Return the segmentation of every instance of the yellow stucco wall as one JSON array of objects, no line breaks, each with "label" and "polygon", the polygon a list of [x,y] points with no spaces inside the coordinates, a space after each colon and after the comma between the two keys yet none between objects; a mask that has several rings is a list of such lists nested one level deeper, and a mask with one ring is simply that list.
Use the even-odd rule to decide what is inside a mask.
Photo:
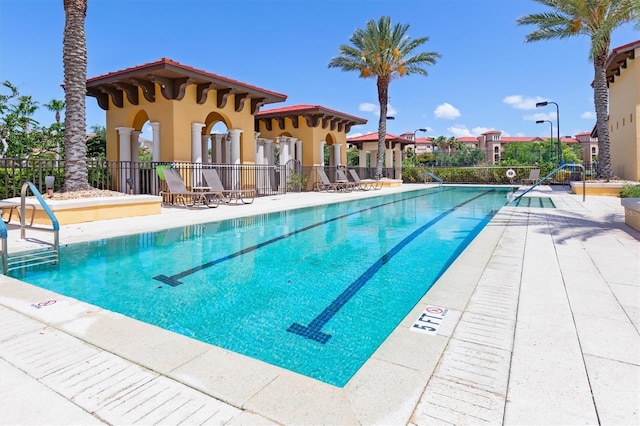
[{"label": "yellow stucco wall", "polygon": [[610,132],[611,160],[614,174],[622,179],[640,181],[640,47],[634,50],[636,59],[627,59],[627,68],[621,68],[620,76],[616,76],[614,82],[610,84],[609,128]]},{"label": "yellow stucco wall", "polygon": [[216,90],[209,91],[206,102],[201,105],[196,102],[196,85],[189,85],[182,100],[168,100],[163,97],[157,82],[155,102],[147,102],[139,87],[139,105],[130,104],[125,95],[123,108],[115,107],[109,97],[109,108],[106,112],[107,150],[107,158],[111,160],[119,160],[118,137],[117,127],[135,127],[140,131],[142,123],[136,123],[136,118],[143,110],[146,114],[150,122],[160,122],[160,161],[191,161],[191,124],[197,122],[209,125],[203,130],[210,130],[213,123],[207,123],[207,118],[212,112],[216,112],[223,118],[228,129],[239,129],[243,131],[241,135],[241,163],[254,163],[255,157],[254,117],[250,112],[251,102],[247,99],[241,111],[236,112],[234,107],[235,103],[234,95],[229,95],[225,107],[218,109],[216,103]]},{"label": "yellow stucco wall", "polygon": [[290,118],[285,118],[284,123],[284,129],[281,128],[275,119],[272,123],[272,130],[267,130],[264,122],[260,121],[259,126],[260,138],[265,138],[275,141],[276,137],[287,134],[302,141],[303,166],[319,166],[322,162],[320,151],[320,142],[324,141],[331,145],[335,143],[342,144],[341,157],[341,164],[346,164],[347,158],[346,152],[347,150],[346,135],[345,131],[332,130],[328,127],[323,129],[320,121],[317,127],[309,127],[306,121],[303,117],[299,117],[298,124],[298,128],[295,128]]}]

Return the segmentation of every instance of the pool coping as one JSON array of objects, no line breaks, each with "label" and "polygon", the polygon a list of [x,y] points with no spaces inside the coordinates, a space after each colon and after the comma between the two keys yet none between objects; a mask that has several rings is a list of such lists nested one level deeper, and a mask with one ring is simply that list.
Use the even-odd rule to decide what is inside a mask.
[{"label": "pool coping", "polygon": [[[434,380],[434,371],[443,365],[442,357],[465,313],[481,279],[496,251],[506,250],[499,244],[516,209],[508,208],[501,210],[442,276],[344,388],[339,388],[162,329],[76,301],[7,277],[0,277],[0,304],[6,307],[181,383],[249,413],[258,414],[263,420],[285,424],[351,423],[358,424],[405,424],[413,420],[427,385]],[[427,304],[447,307],[450,311],[435,337],[412,332],[409,328]],[[503,394],[492,408],[494,413],[503,413],[506,396],[506,384]],[[54,298],[58,303],[37,310],[32,304]],[[167,348],[181,348],[168,354]]]}]

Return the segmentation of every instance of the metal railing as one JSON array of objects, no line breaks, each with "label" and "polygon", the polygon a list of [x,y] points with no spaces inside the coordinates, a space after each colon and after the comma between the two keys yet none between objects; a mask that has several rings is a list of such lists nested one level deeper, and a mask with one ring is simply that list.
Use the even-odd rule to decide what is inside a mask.
[{"label": "metal railing", "polygon": [[31,251],[16,255],[9,258],[7,238],[8,238],[7,228],[4,221],[0,220],[0,236],[2,248],[2,252],[0,253],[2,266],[2,273],[5,274],[14,269],[43,264],[59,263],[59,223],[53,212],[45,201],[41,194],[32,182],[28,181],[21,186],[20,221],[20,239],[26,239],[26,230],[33,227],[33,222],[27,225],[26,220],[26,203],[27,189],[31,191],[51,221],[51,228],[37,227],[41,231],[48,231],[53,233],[53,238],[52,249],[41,251]]},{"label": "metal railing", "polygon": [[[266,196],[301,190],[312,190],[315,177],[314,166],[301,166],[297,164],[278,165],[274,166],[246,164],[239,165],[217,164],[205,164],[186,162],[152,162],[148,161],[126,162],[92,159],[87,161],[88,182],[91,187],[127,193],[153,195],[158,195],[160,191],[166,189],[157,172],[159,166],[180,168],[191,180],[185,183],[189,186],[199,186],[199,174],[194,172],[203,167],[211,167],[217,170],[225,185],[235,185],[239,182],[244,186],[257,188],[257,197]],[[519,176],[527,176],[530,169],[536,166],[431,167],[418,165],[401,169],[391,168],[383,168],[383,178],[401,179],[406,183],[424,183],[426,173],[431,173],[446,183],[493,184],[510,184],[514,183],[505,175],[506,170],[513,168]],[[54,176],[54,191],[60,190],[64,183],[64,161],[48,159],[10,159],[2,158],[0,162],[0,199],[19,197],[22,183],[30,180],[42,193],[46,191],[45,177]],[[553,184],[565,184],[580,177],[575,170],[576,165],[568,165],[560,173],[556,173],[547,182]],[[361,179],[375,179],[375,167],[358,167],[348,166],[357,172]],[[584,174],[587,179],[596,174],[595,164],[584,164]],[[328,176],[335,167],[325,166]],[[542,167],[542,173],[547,171]]]},{"label": "metal railing", "polygon": [[569,167],[578,167],[582,169],[583,195],[583,203],[586,198],[586,191],[585,168],[580,164],[564,164],[557,168],[534,184],[529,188],[519,195],[511,200],[510,202],[515,203],[519,200],[526,194],[541,184],[550,179],[556,174],[560,171]]}]

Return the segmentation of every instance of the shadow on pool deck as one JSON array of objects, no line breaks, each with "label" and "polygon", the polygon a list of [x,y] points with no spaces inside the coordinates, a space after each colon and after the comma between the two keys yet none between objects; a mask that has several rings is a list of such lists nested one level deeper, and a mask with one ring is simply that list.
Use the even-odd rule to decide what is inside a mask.
[{"label": "shadow on pool deck", "polygon": [[[338,388],[5,277],[0,277],[0,401],[0,424],[89,424],[214,423],[237,424],[479,424],[640,424],[640,234],[624,224],[624,210],[616,197],[579,197],[550,187],[541,187],[530,194],[552,198],[557,209],[504,207],[344,388]],[[133,220],[119,220],[64,226],[61,233],[62,244],[197,223],[420,188],[406,185],[368,193],[330,194],[306,193],[257,199],[251,207],[188,211],[164,208],[162,215]],[[436,336],[421,335],[408,330],[427,303],[451,309]],[[10,230],[9,250],[29,249],[34,244],[19,240],[16,228]],[[55,304],[33,307],[45,300],[56,300]]]}]

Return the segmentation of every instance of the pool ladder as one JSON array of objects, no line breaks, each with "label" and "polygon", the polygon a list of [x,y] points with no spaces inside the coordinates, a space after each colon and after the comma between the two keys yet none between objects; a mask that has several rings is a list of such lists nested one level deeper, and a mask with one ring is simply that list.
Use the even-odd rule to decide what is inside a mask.
[{"label": "pool ladder", "polygon": [[9,256],[7,239],[8,235],[7,228],[3,220],[0,220],[0,235],[2,274],[6,274],[12,270],[33,266],[45,264],[57,264],[59,261],[59,224],[57,219],[50,208],[45,201],[41,194],[32,182],[26,181],[21,188],[21,201],[20,205],[13,208],[20,208],[20,227],[21,239],[25,240],[26,234],[26,230],[33,227],[33,220],[27,226],[26,219],[26,199],[27,189],[30,189],[42,207],[43,211],[47,214],[52,223],[52,228],[45,228],[37,227],[38,230],[52,232],[54,237],[51,247],[45,249],[19,253]]}]

